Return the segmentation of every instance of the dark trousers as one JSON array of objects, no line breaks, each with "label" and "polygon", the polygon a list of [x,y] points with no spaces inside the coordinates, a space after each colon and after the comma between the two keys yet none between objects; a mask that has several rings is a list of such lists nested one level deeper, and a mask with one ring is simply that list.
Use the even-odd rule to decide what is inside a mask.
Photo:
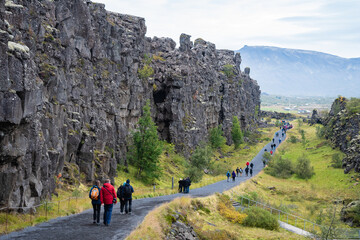
[{"label": "dark trousers", "polygon": [[123,213],[124,211],[125,204],[125,200],[122,200],[122,198],[120,198],[120,212]]},{"label": "dark trousers", "polygon": [[92,204],[93,206],[93,210],[94,210],[93,215],[93,219],[94,223],[96,221],[98,224],[100,221],[100,216],[101,204]]},{"label": "dark trousers", "polygon": [[125,199],[125,213],[127,213],[131,212],[132,200],[133,199]]},{"label": "dark trousers", "polygon": [[111,221],[112,210],[113,208],[113,204],[104,204],[104,223],[105,225],[109,225]]}]

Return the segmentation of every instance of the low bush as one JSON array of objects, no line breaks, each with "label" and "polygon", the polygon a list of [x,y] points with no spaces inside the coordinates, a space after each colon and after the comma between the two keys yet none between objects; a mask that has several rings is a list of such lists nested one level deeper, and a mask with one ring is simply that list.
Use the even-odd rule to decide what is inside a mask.
[{"label": "low bush", "polygon": [[263,228],[269,230],[279,230],[279,224],[276,218],[276,217],[266,210],[262,209],[258,207],[251,207],[244,210],[247,215],[243,223],[243,225],[250,227],[254,227]]},{"label": "low bush", "polygon": [[295,136],[291,136],[289,140],[291,143],[297,143],[298,141],[298,140]]},{"label": "low bush", "polygon": [[265,168],[265,173],[266,173],[272,176],[280,178],[285,178],[283,179],[290,178],[294,173],[294,169],[293,164],[290,159],[283,158],[280,156],[281,157],[277,157],[271,161],[269,163],[267,168]]},{"label": "low bush", "polygon": [[332,162],[331,166],[335,168],[342,168],[342,160],[339,153],[336,153],[332,155],[332,159],[331,164]]},{"label": "low bush", "polygon": [[234,209],[236,208],[233,207],[229,197],[226,195],[222,195],[218,194],[218,199],[217,210],[218,210],[220,215],[224,217],[229,221],[233,223],[237,223],[242,224],[247,215],[239,212]]},{"label": "low bush", "polygon": [[225,144],[226,140],[224,136],[223,137],[223,132],[222,127],[220,124],[218,127],[212,128],[209,132],[209,141],[213,149],[219,148]]},{"label": "low bush", "polygon": [[315,174],[314,169],[310,164],[310,160],[304,155],[303,155],[297,159],[296,169],[295,171],[298,177],[304,179],[308,179],[312,177]]}]

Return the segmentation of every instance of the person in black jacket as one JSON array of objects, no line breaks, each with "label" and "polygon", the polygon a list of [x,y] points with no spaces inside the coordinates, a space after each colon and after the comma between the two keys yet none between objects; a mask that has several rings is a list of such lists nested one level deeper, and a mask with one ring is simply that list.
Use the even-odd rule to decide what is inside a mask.
[{"label": "person in black jacket", "polygon": [[189,177],[188,177],[184,180],[183,184],[184,188],[184,193],[189,193],[189,188],[191,184],[191,181]]},{"label": "person in black jacket", "polygon": [[133,187],[130,184],[130,180],[128,179],[127,178],[126,183],[123,187],[123,201],[125,201],[125,213],[127,214],[131,214],[132,208],[131,210],[132,202],[132,194],[134,191]]},{"label": "person in black jacket", "polygon": [[125,181],[123,184],[121,184],[117,190],[117,197],[119,198],[120,204],[120,214],[124,214],[125,201],[124,198],[124,192],[123,194],[124,187],[126,183]]},{"label": "person in black jacket", "polygon": [[92,199],[93,211],[93,224],[100,224],[100,213],[101,207],[100,192],[101,188],[99,187],[100,183],[100,181],[96,180],[94,183],[93,187],[90,190],[89,194],[89,198]]}]

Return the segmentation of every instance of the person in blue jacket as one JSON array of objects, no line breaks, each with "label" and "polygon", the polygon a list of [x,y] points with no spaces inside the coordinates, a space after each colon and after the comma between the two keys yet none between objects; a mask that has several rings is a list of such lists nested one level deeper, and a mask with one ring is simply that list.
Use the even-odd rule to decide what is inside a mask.
[{"label": "person in blue jacket", "polygon": [[93,224],[95,224],[99,225],[100,223],[100,213],[101,207],[100,192],[101,188],[99,187],[100,183],[99,179],[98,181],[97,179],[94,183],[93,187],[90,190],[89,194],[89,198],[92,199],[93,211],[94,209],[93,216]]}]

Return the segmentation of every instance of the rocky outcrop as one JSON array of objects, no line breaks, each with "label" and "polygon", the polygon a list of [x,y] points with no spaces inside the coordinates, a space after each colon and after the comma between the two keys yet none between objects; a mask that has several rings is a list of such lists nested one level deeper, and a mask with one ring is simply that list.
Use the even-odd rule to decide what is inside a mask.
[{"label": "rocky outcrop", "polygon": [[342,208],[340,215],[341,216],[341,220],[345,222],[352,227],[360,227],[360,217],[359,219],[360,213],[360,200],[356,200],[358,201],[353,201],[348,204]]},{"label": "rocky outcrop", "polygon": [[320,115],[319,115],[317,110],[315,108],[312,113],[311,119],[309,121],[310,125],[318,124],[322,124],[322,119]]},{"label": "rocky outcrop", "polygon": [[360,138],[359,134],[360,128],[360,113],[350,113],[346,107],[348,100],[342,97],[338,97],[334,102],[329,113],[329,116],[324,119],[323,122],[325,129],[325,137],[330,139],[333,147],[337,147],[347,155],[343,160],[343,164],[344,172],[347,173],[353,169],[357,172],[360,172]]},{"label": "rocky outcrop", "polygon": [[229,144],[232,116],[239,116],[242,128],[251,128],[256,120],[255,110],[260,104],[260,90],[256,82],[240,69],[241,57],[232,51],[215,49],[215,45],[202,39],[191,42],[189,35],[181,34],[180,47],[176,48],[175,42],[168,38],[149,38],[145,36],[146,31],[145,20],[139,17],[109,12],[104,9],[104,5],[81,0],[47,1],[8,1],[0,1],[0,178],[2,189],[0,196],[0,206],[19,207],[31,206],[53,193],[56,187],[57,176],[62,176],[64,181],[73,182],[72,176],[88,181],[115,176],[117,164],[126,164],[127,141],[129,133],[135,126],[146,101],[151,100],[152,112],[162,139],[175,143],[177,149],[187,153],[206,137],[209,129],[221,123]]},{"label": "rocky outcrop", "polygon": [[286,113],[278,112],[261,111],[261,117],[266,118],[268,117],[273,118],[278,120],[291,119],[296,119],[296,116],[290,113]]}]

